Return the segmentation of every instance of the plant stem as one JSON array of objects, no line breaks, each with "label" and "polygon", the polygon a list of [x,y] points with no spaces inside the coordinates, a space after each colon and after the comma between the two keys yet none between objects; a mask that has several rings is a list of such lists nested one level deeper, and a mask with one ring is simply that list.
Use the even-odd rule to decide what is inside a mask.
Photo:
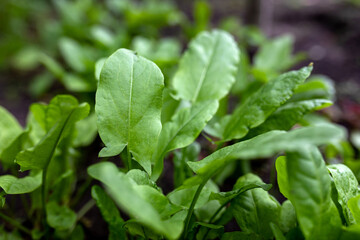
[{"label": "plant stem", "polygon": [[132,165],[131,160],[132,162],[131,154],[129,149],[127,146],[127,154],[128,166],[128,170],[129,172],[132,168]]},{"label": "plant stem", "polygon": [[95,203],[94,199],[92,199],[88,201],[79,211],[77,215],[77,221],[81,219],[95,204]]},{"label": "plant stem", "polygon": [[196,203],[199,197],[201,192],[207,181],[203,181],[198,187],[193,199],[189,208],[187,216],[186,215],[184,230],[182,239],[186,239],[189,226],[190,222],[194,209]]},{"label": "plant stem", "polygon": [[43,214],[46,219],[47,214],[46,211],[46,182],[47,170],[47,166],[43,169],[42,178],[41,195],[42,206],[43,210]]},{"label": "plant stem", "polygon": [[0,212],[0,217],[4,219],[6,221],[14,226],[25,233],[31,236],[31,230],[30,230],[27,228],[21,225],[20,223],[13,219],[7,216]]}]

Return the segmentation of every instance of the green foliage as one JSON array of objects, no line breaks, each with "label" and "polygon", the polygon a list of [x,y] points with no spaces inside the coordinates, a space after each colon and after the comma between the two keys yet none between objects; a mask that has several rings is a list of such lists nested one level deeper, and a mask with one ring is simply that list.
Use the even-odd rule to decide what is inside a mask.
[{"label": "green foliage", "polygon": [[[63,20],[53,30],[62,37],[55,47],[60,49],[60,59],[43,53],[36,47],[18,54],[26,57],[17,64],[19,68],[30,69],[40,62],[71,91],[83,92],[78,95],[91,103],[79,103],[77,99],[69,95],[57,95],[48,104],[36,103],[31,105],[25,128],[6,110],[0,107],[0,160],[8,174],[0,176],[0,202],[4,209],[0,217],[13,226],[11,234],[0,228],[0,236],[20,236],[17,230],[36,239],[85,239],[86,213],[96,205],[108,227],[109,239],[355,239],[359,238],[360,212],[358,182],[351,168],[341,164],[326,165],[318,147],[325,147],[325,155],[333,160],[340,151],[343,157],[352,155],[344,143],[346,134],[343,128],[317,117],[313,112],[331,105],[335,90],[330,81],[323,77],[309,78],[312,65],[293,71],[285,72],[301,58],[292,54],[293,40],[287,36],[269,40],[249,27],[234,34],[243,41],[239,47],[230,34],[222,30],[200,32],[190,43],[184,54],[180,56],[180,42],[176,39],[155,40],[159,28],[167,24],[180,24],[182,17],[169,2],[162,5],[153,0],[136,3],[129,1],[104,1],[116,16],[125,19],[122,30],[112,28],[115,19],[104,14],[100,6],[91,1],[63,1],[53,4]],[[275,158],[278,188],[286,199],[281,205],[276,198],[276,189],[269,192],[271,185],[252,171],[252,160]],[[205,1],[195,1],[195,24],[183,23],[189,37],[208,28],[211,9]],[[13,218],[6,194],[21,194],[26,216],[18,220]],[[100,152],[101,162],[93,162],[89,145],[93,143],[98,131],[103,144]],[[252,61],[246,51],[246,44],[260,46]],[[239,231],[226,232],[226,225],[232,220],[238,224]],[[80,207],[87,191],[91,187],[92,200]],[[136,52],[123,48],[116,50],[119,45],[132,47]],[[100,182],[103,186],[92,185],[91,178]],[[85,25],[78,33],[74,25]],[[18,164],[22,171],[31,170],[18,175]],[[232,187],[223,186],[237,180]],[[96,91],[95,102],[90,94]],[[97,26],[98,21],[110,22]],[[234,32],[238,31],[236,23],[232,28]],[[233,190],[220,192],[224,188]]]}]

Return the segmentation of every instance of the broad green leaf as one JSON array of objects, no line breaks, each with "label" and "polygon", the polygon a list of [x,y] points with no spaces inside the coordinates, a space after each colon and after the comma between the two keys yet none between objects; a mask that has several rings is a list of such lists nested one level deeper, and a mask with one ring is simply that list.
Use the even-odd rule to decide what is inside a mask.
[{"label": "broad green leaf", "polygon": [[155,152],[153,156],[153,161],[155,164],[153,172],[152,179],[157,179],[160,175],[163,169],[163,162],[165,154],[170,151],[179,148],[185,147],[193,142],[198,136],[207,123],[213,116],[216,112],[218,107],[218,101],[214,100],[210,101],[201,102],[197,103],[188,108],[184,108],[182,109],[174,115],[171,121],[165,124],[160,134],[157,147]]},{"label": "broad green leaf", "polygon": [[[103,218],[109,225],[109,235],[113,237],[113,239],[125,239],[125,231],[123,228],[123,224],[124,222],[120,215],[119,211],[117,207],[113,201],[105,192],[102,188],[96,185],[92,187],[91,194],[94,199],[95,199],[96,203],[96,204],[100,210]],[[114,237],[117,236],[117,238]]]},{"label": "broad green leaf", "polygon": [[0,106],[0,156],[2,152],[2,151],[8,147],[11,143],[13,141],[21,134],[23,130],[19,123],[18,122],[13,116],[13,115],[4,108]]},{"label": "broad green leaf", "polygon": [[310,75],[312,68],[310,65],[309,67],[305,67],[297,71],[293,71],[283,74],[262,86],[260,89],[251,96],[233,112],[230,119],[225,127],[223,134],[223,140],[228,141],[234,139],[238,139],[243,137],[247,134],[249,130],[258,126],[264,122],[271,114],[291,97],[296,87],[303,82]]},{"label": "broad green leaf", "polygon": [[285,198],[289,198],[289,194],[290,188],[288,180],[287,163],[286,158],[285,156],[281,156],[276,159],[275,165],[277,173],[277,180],[279,188],[280,191]]},{"label": "broad green leaf", "polygon": [[237,73],[235,76],[236,80],[234,84],[231,89],[231,93],[241,96],[244,91],[250,83],[248,74],[249,76],[250,61],[245,49],[240,49],[240,59],[239,63],[237,67]]},{"label": "broad green leaf", "polygon": [[173,80],[173,87],[176,91],[177,98],[188,100],[194,103],[207,100],[217,100],[223,98],[229,91],[235,80],[236,66],[239,60],[239,51],[235,42],[229,33],[219,30],[215,30],[211,32],[204,32],[200,34],[190,43],[189,48],[185,53],[180,61],[179,68]]},{"label": "broad green leaf", "polygon": [[42,181],[41,176],[42,176],[41,172],[40,172],[33,176],[28,176],[21,178],[17,178],[14,176],[10,175],[6,175],[0,176],[0,187],[8,194],[22,194],[31,192],[38,188],[41,185]]},{"label": "broad green leaf", "polygon": [[56,203],[56,202],[52,201],[46,204],[46,210],[47,214],[46,219],[49,226],[58,230],[68,230],[75,226],[76,220],[76,213],[72,211],[72,210],[65,206],[61,206]]},{"label": "broad green leaf", "polygon": [[225,147],[217,151],[200,161],[196,162],[188,162],[188,164],[195,173],[199,174],[201,178],[205,178],[211,176],[220,168],[224,166],[229,162],[239,159],[242,160],[246,160],[269,157],[281,151],[286,151],[297,150],[299,146],[320,145],[343,138],[344,138],[344,131],[340,128],[333,125],[319,125],[315,126],[311,126],[297,129],[288,132],[282,131],[273,131],[260,135],[249,140],[237,143],[227,147]]},{"label": "broad green leaf", "polygon": [[102,157],[112,156],[120,154],[126,145],[136,161],[149,173],[151,173],[151,157],[153,152],[156,147],[157,139],[161,129],[161,115],[163,83],[163,76],[159,68],[152,62],[126,49],[119,49],[107,59],[101,71],[99,84],[96,94],[96,103],[95,108],[99,133],[102,140],[106,146],[99,154]]},{"label": "broad green leaf", "polygon": [[[280,204],[266,191],[260,188],[255,188],[242,193],[232,200],[231,206],[232,212],[239,226],[244,232],[249,233],[255,233],[261,236],[265,239],[270,239],[273,235],[270,225],[271,222],[277,222],[280,214]],[[234,187],[236,189],[243,186],[251,183],[264,184],[261,179],[257,176],[252,174],[246,174],[238,179]]]},{"label": "broad green leaf", "polygon": [[348,200],[347,205],[352,214],[353,217],[356,223],[356,224],[360,225],[360,195],[358,195]]},{"label": "broad green leaf", "polygon": [[319,110],[327,107],[333,104],[331,101],[319,99],[312,100],[307,100],[296,102],[291,102],[284,105],[279,108],[265,120],[262,124],[257,127],[250,130],[246,137],[247,138],[251,138],[254,136],[273,130],[289,130],[304,117],[304,115],[312,111]]},{"label": "broad green leaf", "polygon": [[158,210],[165,210],[169,205],[168,201],[165,196],[161,195],[162,194],[150,186],[142,185],[137,185],[131,178],[120,172],[114,164],[110,162],[104,162],[89,166],[88,171],[89,175],[105,184],[114,200],[118,205],[132,217],[134,217],[138,222],[155,231],[171,239],[176,239],[181,233],[183,226],[182,221],[163,216]]},{"label": "broad green leaf", "polygon": [[162,124],[163,124],[171,120],[171,119],[175,113],[180,104],[180,102],[172,97],[172,93],[170,89],[166,87],[165,86],[163,93],[163,103],[161,117]]},{"label": "broad green leaf", "polygon": [[341,220],[337,209],[331,198],[331,181],[330,176],[323,160],[321,154],[317,148],[313,146],[302,146],[291,152],[287,152],[287,172],[289,188],[289,199],[295,207],[298,221],[301,229],[306,239],[338,239],[341,229]]},{"label": "broad green leaf", "polygon": [[283,202],[281,207],[279,221],[279,226],[281,230],[285,233],[289,232],[291,229],[295,228],[297,224],[296,213],[294,207],[290,201],[288,200],[287,200]]},{"label": "broad green leaf", "polygon": [[43,169],[48,166],[58,144],[64,137],[70,134],[76,122],[86,117],[89,112],[89,105],[85,103],[79,105],[76,99],[67,95],[59,95],[51,100],[50,104],[47,106],[43,121],[44,126],[48,132],[34,147],[21,151],[16,158],[16,162],[21,166],[21,170],[23,171],[31,169]]},{"label": "broad green leaf", "polygon": [[335,185],[338,199],[337,199],[342,208],[343,213],[347,222],[347,224],[351,225],[356,223],[354,217],[351,212],[347,205],[349,200],[359,194],[358,186],[358,182],[356,178],[350,169],[346,166],[342,164],[334,164],[327,167],[330,173]]}]

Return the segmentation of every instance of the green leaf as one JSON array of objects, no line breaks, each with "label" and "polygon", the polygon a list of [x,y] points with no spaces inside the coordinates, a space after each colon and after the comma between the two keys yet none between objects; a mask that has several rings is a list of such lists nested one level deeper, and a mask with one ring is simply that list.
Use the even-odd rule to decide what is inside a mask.
[{"label": "green leaf", "polygon": [[153,161],[155,164],[153,172],[152,179],[157,179],[160,175],[163,169],[163,160],[166,153],[172,150],[185,147],[193,142],[197,138],[201,131],[216,112],[218,107],[218,101],[213,100],[211,101],[199,102],[188,108],[184,108],[182,109],[174,115],[171,121],[165,124],[160,134],[157,147],[155,152],[153,156]]},{"label": "green leaf", "polygon": [[352,225],[350,226],[345,228],[344,226],[343,229],[341,236],[338,238],[341,240],[358,240],[360,237],[360,225]]},{"label": "green leaf", "polygon": [[297,101],[315,99],[328,99],[332,100],[334,98],[335,90],[334,84],[331,80],[324,76],[319,75],[315,75],[315,76],[310,77],[306,82],[302,84],[295,90],[294,94],[290,100],[288,101]]},{"label": "green leaf", "polygon": [[40,172],[33,176],[28,176],[21,178],[17,178],[14,176],[10,175],[6,175],[0,176],[0,187],[8,194],[22,194],[31,192],[37,189],[41,185],[42,181],[41,176],[42,176],[41,172]]},{"label": "green leaf", "polygon": [[291,152],[287,152],[287,173],[289,185],[289,199],[295,207],[298,221],[301,229],[306,239],[338,239],[342,225],[340,217],[336,207],[331,198],[331,181],[330,176],[320,153],[317,148],[313,146],[309,147],[302,146]]},{"label": "green leaf", "polygon": [[99,81],[101,72],[102,69],[106,60],[106,58],[102,58],[98,60],[97,60],[95,64],[95,74],[94,72],[96,80]]},{"label": "green leaf", "polygon": [[75,139],[74,140],[73,145],[76,147],[81,147],[90,145],[95,139],[97,135],[96,115],[92,112],[89,116],[77,122],[75,126],[76,126],[77,134]]},{"label": "green leaf", "polygon": [[182,185],[185,180],[190,177],[193,176],[193,173],[186,163],[189,161],[197,161],[201,150],[201,147],[199,143],[195,141],[190,145],[185,148],[181,149],[181,151],[174,151],[173,161],[174,167],[174,175],[173,179],[174,183],[174,187],[176,188]]},{"label": "green leaf", "polygon": [[23,171],[31,169],[44,169],[49,163],[54,153],[57,146],[62,139],[72,133],[71,131],[75,123],[76,122],[86,117],[89,112],[89,105],[85,103],[79,105],[75,98],[67,95],[59,95],[51,100],[50,104],[46,108],[46,112],[43,116],[43,126],[47,129],[47,134],[34,147],[21,151],[17,156],[15,161],[21,166],[21,170]]},{"label": "green leaf", "polygon": [[292,57],[292,53],[294,40],[292,36],[288,35],[284,35],[276,38],[272,40],[264,42],[261,46],[259,50],[254,57],[254,68],[260,71],[265,73],[266,75],[271,76],[279,72],[286,70],[294,64],[299,60],[300,54],[296,57]]},{"label": "green leaf", "polygon": [[[114,200],[118,205],[132,217],[134,217],[138,222],[155,231],[171,239],[178,238],[183,228],[183,223],[181,219],[177,220],[173,218],[169,218],[171,211],[164,211],[170,206],[166,197],[152,187],[144,185],[137,185],[131,178],[120,172],[114,164],[109,162],[104,162],[93,165],[88,168],[89,175],[105,184]],[[167,216],[164,216],[164,212],[167,212]],[[160,209],[163,212],[159,212]]]},{"label": "green leaf", "polygon": [[286,239],[282,232],[278,226],[272,222],[271,221],[270,225],[272,232],[276,240],[286,240]]},{"label": "green leaf", "polygon": [[119,238],[112,238],[115,239],[126,239],[125,234],[125,229],[123,228],[123,224],[124,222],[120,215],[119,211],[117,207],[113,201],[105,192],[102,188],[96,185],[92,187],[91,194],[101,212],[102,216],[104,219],[109,225],[109,230],[110,234],[109,235],[114,237],[116,236]]},{"label": "green leaf", "polygon": [[288,132],[280,131],[273,131],[260,135],[249,140],[237,143],[227,147],[225,147],[217,151],[200,161],[196,162],[188,162],[188,164],[195,173],[199,174],[201,178],[206,178],[213,175],[218,169],[226,165],[227,163],[238,159],[245,160],[270,157],[281,151],[289,151],[298,149],[299,146],[320,145],[343,138],[344,138],[344,132],[341,128],[329,124],[323,125],[311,126],[297,129]]},{"label": "green leaf", "polygon": [[[280,204],[266,191],[260,188],[254,188],[243,193],[239,195],[232,201],[231,206],[232,212],[239,226],[244,232],[251,233],[255,233],[261,236],[265,239],[270,239],[273,235],[270,225],[270,222],[277,222],[280,214]],[[251,183],[264,184],[261,179],[257,176],[253,174],[246,174],[238,179],[233,189],[238,189],[238,188]]]},{"label": "green leaf", "polygon": [[101,71],[99,85],[96,94],[96,103],[95,108],[99,133],[102,140],[105,143],[106,147],[102,149],[99,155],[103,157],[118,155],[127,146],[137,162],[149,173],[151,173],[151,158],[153,151],[156,147],[157,139],[161,129],[161,115],[163,83],[163,76],[160,70],[155,64],[144,58],[139,56],[128,50],[124,49],[119,49],[107,59]]},{"label": "green leaf", "polygon": [[152,181],[147,173],[138,169],[133,169],[129,171],[125,174],[133,180],[139,185],[147,185],[152,187],[158,190],[160,190],[160,189],[156,184],[154,181]]},{"label": "green leaf", "polygon": [[331,175],[335,185],[338,199],[337,199],[342,208],[342,210],[348,225],[354,224],[356,223],[354,217],[351,212],[347,205],[349,200],[359,194],[358,187],[358,182],[356,178],[350,169],[346,166],[342,164],[334,164],[327,167]]},{"label": "green leaf", "polygon": [[229,91],[235,80],[236,67],[239,60],[239,51],[235,42],[229,34],[223,31],[217,30],[210,32],[204,32],[198,35],[190,44],[189,48],[185,53],[180,61],[179,68],[173,80],[173,87],[176,91],[177,98],[188,100],[194,103],[207,100],[217,100],[223,98]]},{"label": "green leaf", "polygon": [[292,96],[295,89],[298,85],[305,81],[306,78],[310,75],[312,68],[310,65],[309,67],[305,67],[297,71],[293,71],[283,74],[262,86],[260,89],[251,96],[245,100],[243,104],[236,108],[226,126],[223,133],[223,140],[228,141],[234,139],[238,139],[243,137],[247,134],[249,130],[258,126],[264,122],[273,112],[283,104]]},{"label": "green leaf", "polygon": [[19,123],[18,122],[13,116],[13,115],[4,108],[0,106],[0,156],[4,149],[5,149],[21,134],[23,130]]},{"label": "green leaf", "polygon": [[74,40],[69,38],[64,37],[59,40],[59,45],[60,51],[67,64],[74,70],[78,72],[83,72],[86,70],[86,66],[84,62],[85,58],[86,59],[82,50],[81,45]]},{"label": "green leaf", "polygon": [[331,101],[320,99],[315,99],[313,100],[307,100],[296,102],[291,102],[284,105],[279,108],[265,120],[262,124],[257,127],[250,130],[246,137],[246,138],[250,138],[257,135],[273,130],[289,130],[305,116],[308,113],[313,111],[322,109],[332,105]]},{"label": "green leaf", "polygon": [[352,214],[353,217],[356,222],[356,224],[360,225],[360,195],[358,195],[348,200],[347,205]]},{"label": "green leaf", "polygon": [[53,201],[46,204],[46,210],[47,214],[46,219],[49,226],[58,230],[68,230],[75,226],[76,220],[76,213],[72,211],[72,210],[65,206],[60,206],[55,202]]}]

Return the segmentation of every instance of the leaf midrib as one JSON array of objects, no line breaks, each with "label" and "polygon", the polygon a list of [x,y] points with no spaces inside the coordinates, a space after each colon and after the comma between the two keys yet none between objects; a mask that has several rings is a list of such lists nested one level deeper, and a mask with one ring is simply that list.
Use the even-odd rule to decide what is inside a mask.
[{"label": "leaf midrib", "polygon": [[211,53],[209,59],[206,63],[205,67],[201,74],[199,83],[198,84],[195,90],[194,97],[192,98],[192,102],[196,102],[197,99],[204,81],[206,76],[207,76],[208,70],[211,65],[213,61],[214,54],[218,46],[219,40],[219,35],[216,35],[214,47],[211,49]]}]

